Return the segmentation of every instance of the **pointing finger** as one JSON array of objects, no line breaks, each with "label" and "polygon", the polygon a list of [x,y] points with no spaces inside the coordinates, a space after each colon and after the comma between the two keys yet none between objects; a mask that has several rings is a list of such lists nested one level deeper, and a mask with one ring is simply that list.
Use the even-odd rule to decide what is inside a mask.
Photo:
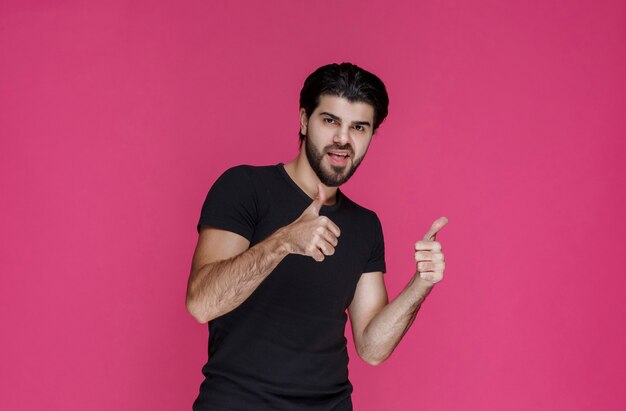
[{"label": "pointing finger", "polygon": [[436,238],[436,234],[448,223],[448,219],[445,217],[441,217],[436,220],[433,223],[431,227],[424,237],[423,236],[423,240],[430,241],[434,241]]}]

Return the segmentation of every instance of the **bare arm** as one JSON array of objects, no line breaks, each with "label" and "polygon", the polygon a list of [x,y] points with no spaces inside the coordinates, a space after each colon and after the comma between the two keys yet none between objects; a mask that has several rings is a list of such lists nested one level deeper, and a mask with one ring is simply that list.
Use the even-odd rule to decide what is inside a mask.
[{"label": "bare arm", "polygon": [[277,236],[272,236],[251,248],[247,239],[234,233],[205,226],[200,233],[193,259],[192,267],[188,283],[186,304],[189,311],[198,321],[203,323],[228,312],[240,305],[287,254],[285,246],[280,244]]},{"label": "bare arm", "polygon": [[416,251],[417,271],[404,289],[391,303],[387,303],[387,294],[382,273],[378,272],[363,274],[357,285],[354,298],[349,308],[349,312],[356,349],[360,357],[372,365],[376,365],[388,358],[412,324],[421,305],[436,283],[442,279],[445,265],[440,243],[434,241],[436,232],[444,226],[447,220],[441,220],[436,221],[422,241],[416,243]]},{"label": "bare arm", "polygon": [[381,272],[363,274],[357,286],[355,297],[349,308],[352,330],[356,348],[360,357],[370,364],[377,365],[388,358],[412,324],[422,303],[432,288],[433,282],[421,279],[418,275],[414,276],[404,289],[391,303],[387,303],[387,295],[382,274]]},{"label": "bare arm", "polygon": [[326,199],[321,190],[318,196],[299,218],[292,223],[281,228],[264,240],[249,249],[249,241],[240,235],[227,231],[205,226],[200,233],[193,259],[191,272],[188,281],[186,301],[187,309],[196,320],[205,323],[234,309],[246,300],[265,278],[269,275],[285,256],[291,253],[311,256],[317,261],[323,261],[326,255],[332,255],[338,242],[337,238],[340,234],[338,227],[326,217],[319,216],[319,210]]}]

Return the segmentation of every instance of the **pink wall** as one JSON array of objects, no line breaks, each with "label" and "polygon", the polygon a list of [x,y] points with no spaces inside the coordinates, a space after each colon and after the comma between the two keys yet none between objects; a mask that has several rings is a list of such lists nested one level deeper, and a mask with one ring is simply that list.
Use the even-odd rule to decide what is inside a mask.
[{"label": "pink wall", "polygon": [[0,275],[0,410],[189,410],[201,380],[200,369],[206,358],[207,330],[186,313],[183,297],[196,235],[195,226],[207,188],[225,168],[240,163],[271,164],[292,159],[297,152],[298,92],[307,73],[327,62],[352,61],[380,75],[389,86],[391,114],[374,141],[364,165],[345,189],[351,197],[379,213],[387,238],[389,292],[395,296],[413,272],[412,245],[440,214],[451,220],[440,236],[447,262],[446,278],[429,297],[415,324],[392,357],[380,367],[369,367],[352,355],[351,370],[356,410],[622,410],[626,408],[625,247],[626,125],[626,7],[624,1],[473,1],[404,2],[322,1],[111,1],[3,1],[0,5]]}]

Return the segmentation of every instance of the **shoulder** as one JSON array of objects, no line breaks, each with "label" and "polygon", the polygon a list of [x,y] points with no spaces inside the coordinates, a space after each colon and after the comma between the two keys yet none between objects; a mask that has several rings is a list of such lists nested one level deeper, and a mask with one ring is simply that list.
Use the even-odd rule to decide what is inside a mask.
[{"label": "shoulder", "polygon": [[276,166],[256,166],[243,164],[231,167],[225,170],[214,182],[213,186],[244,187],[253,188],[263,184],[264,181],[267,181],[277,175]]},{"label": "shoulder", "polygon": [[227,169],[218,177],[209,190],[202,207],[201,215],[198,225],[198,231],[201,225],[206,225],[237,233],[249,240],[253,234],[260,214],[263,210],[263,199],[259,192],[263,193],[264,187],[269,185],[267,179],[263,177],[271,167],[264,166],[239,165]]},{"label": "shoulder", "polygon": [[219,178],[241,179],[245,179],[250,180],[267,178],[276,174],[276,170],[277,166],[273,165],[263,166],[258,166],[243,164],[244,165],[239,165],[229,168],[225,171],[222,174]]}]

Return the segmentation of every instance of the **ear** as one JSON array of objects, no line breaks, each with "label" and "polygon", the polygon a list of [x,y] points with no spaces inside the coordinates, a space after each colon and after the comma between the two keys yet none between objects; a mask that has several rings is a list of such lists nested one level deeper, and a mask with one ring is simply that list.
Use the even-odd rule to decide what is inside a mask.
[{"label": "ear", "polygon": [[300,132],[302,135],[306,135],[307,131],[308,121],[308,117],[304,108],[300,108]]}]

